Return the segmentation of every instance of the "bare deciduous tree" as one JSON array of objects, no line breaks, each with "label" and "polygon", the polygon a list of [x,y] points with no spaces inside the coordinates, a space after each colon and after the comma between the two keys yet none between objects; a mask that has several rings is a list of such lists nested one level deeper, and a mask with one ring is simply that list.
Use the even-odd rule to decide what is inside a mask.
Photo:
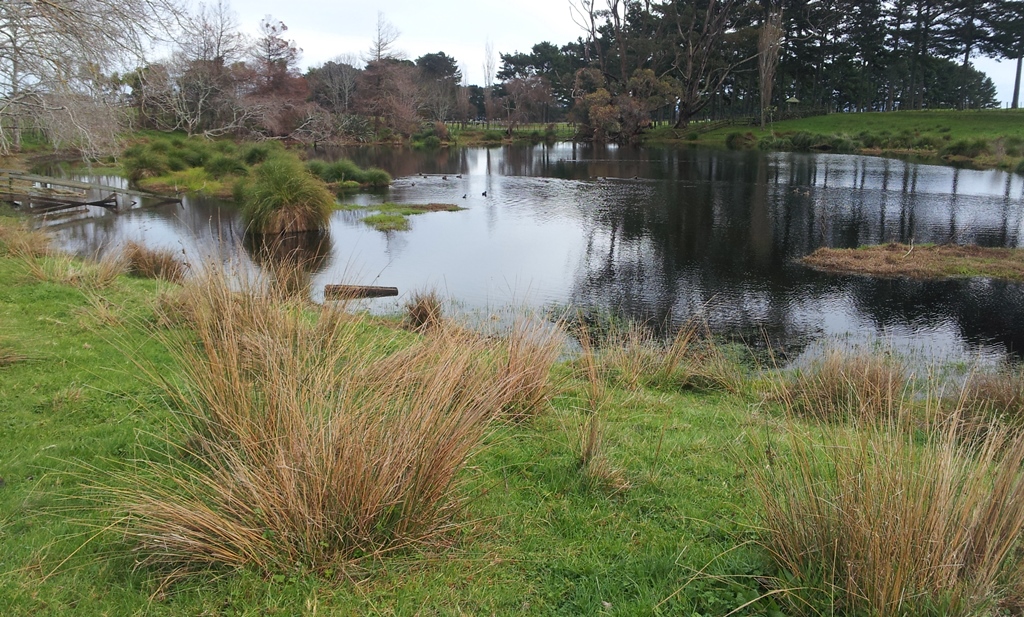
[{"label": "bare deciduous tree", "polygon": [[737,28],[738,18],[747,6],[744,0],[701,0],[692,4],[670,3],[656,6],[663,14],[663,19],[674,25],[677,36],[673,73],[682,86],[678,104],[678,115],[675,126],[679,128],[686,125],[691,117],[707,106],[714,94],[718,92],[735,69],[755,59],[756,55],[746,56],[726,52],[729,41],[740,34]]},{"label": "bare deciduous tree", "polygon": [[606,72],[605,58],[601,47],[597,42],[600,23],[601,11],[596,8],[596,0],[569,0],[570,14],[575,24],[581,28],[586,34],[584,50],[584,59],[589,63],[592,59],[592,53],[597,56],[598,64],[602,73]]},{"label": "bare deciduous tree", "polygon": [[782,6],[773,2],[769,7],[766,17],[759,34],[758,43],[758,62],[761,110],[761,129],[765,128],[772,97],[776,71],[778,66],[783,35],[782,20]]},{"label": "bare deciduous tree", "polygon": [[314,99],[329,110],[340,113],[347,113],[350,107],[360,69],[357,67],[360,63],[356,55],[350,53],[338,56],[319,67],[311,69],[307,74]]},{"label": "bare deciduous tree", "polygon": [[219,58],[227,66],[243,59],[250,45],[245,36],[240,32],[237,16],[223,0],[216,0],[215,4],[208,5],[201,3],[195,14],[182,18],[182,31],[177,40],[177,51],[190,60],[213,61]]},{"label": "bare deciduous tree", "polygon": [[[85,96],[95,85],[88,83],[93,75],[101,75],[115,67],[128,56],[141,57],[158,30],[164,30],[171,19],[181,13],[173,0],[4,0],[0,5],[0,151],[20,150],[22,127],[32,125],[43,128],[55,145],[78,144],[87,150],[98,148],[106,135],[116,132],[117,109],[108,101]],[[88,113],[83,113],[84,97],[91,99]],[[104,128],[96,126],[102,120]]]},{"label": "bare deciduous tree", "polygon": [[496,57],[492,41],[488,38],[485,43],[485,51],[483,65],[484,86],[488,89],[493,88],[496,71]]},{"label": "bare deciduous tree", "polygon": [[378,62],[389,59],[401,59],[404,55],[402,52],[395,49],[395,45],[401,33],[393,24],[386,20],[383,12],[378,12],[376,26],[374,36],[366,58],[367,62],[374,61]]},{"label": "bare deciduous tree", "polygon": [[238,32],[237,18],[222,0],[213,5],[200,4],[196,14],[183,16],[174,51],[169,60],[137,70],[132,87],[141,122],[161,130],[184,130],[190,135],[198,133],[219,134],[239,129],[252,117],[252,106],[242,105],[239,84],[251,74],[239,64],[251,47],[245,36]]}]

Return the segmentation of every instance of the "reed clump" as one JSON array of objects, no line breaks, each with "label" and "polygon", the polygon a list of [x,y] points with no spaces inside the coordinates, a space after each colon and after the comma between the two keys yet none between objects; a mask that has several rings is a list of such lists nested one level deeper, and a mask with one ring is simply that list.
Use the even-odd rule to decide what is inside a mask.
[{"label": "reed clump", "polygon": [[1019,427],[1024,425],[1024,374],[1018,369],[1009,369],[991,373],[974,373],[967,379],[962,397],[964,406],[980,416],[990,418],[995,417]]},{"label": "reed clump", "polygon": [[187,269],[186,264],[177,259],[175,252],[168,249],[159,249],[149,248],[134,242],[130,242],[124,246],[123,251],[128,273],[138,277],[164,280],[176,283],[180,283],[184,281]]},{"label": "reed clump", "polygon": [[414,331],[423,333],[439,328],[444,322],[442,300],[436,290],[415,292],[405,305],[406,313],[406,324]]},{"label": "reed clump", "polygon": [[587,330],[576,333],[581,349],[575,368],[576,380],[582,383],[583,392],[582,405],[574,409],[570,415],[568,426],[564,426],[579,469],[583,476],[593,487],[615,493],[627,489],[629,485],[621,470],[614,466],[608,458],[604,447],[605,417],[610,396],[606,377],[602,373],[598,355]]},{"label": "reed clump", "polygon": [[598,374],[615,386],[633,390],[652,388],[685,389],[739,393],[747,386],[746,372],[740,362],[729,355],[725,346],[715,341],[707,325],[697,318],[684,323],[669,342],[658,338],[644,325],[633,322],[625,324],[606,324],[597,332],[585,324],[578,324],[574,333],[580,341],[584,335],[592,347]]},{"label": "reed clump", "polygon": [[867,420],[891,417],[899,411],[908,394],[910,382],[903,367],[896,360],[884,355],[850,354],[839,351],[830,351],[821,359],[774,384],[774,398],[782,403],[796,415],[824,421],[841,421],[849,418]]},{"label": "reed clump", "polygon": [[502,340],[499,382],[505,385],[508,393],[503,404],[504,417],[518,423],[533,418],[546,408],[555,389],[550,375],[564,348],[564,336],[559,325],[544,324],[535,320],[520,319],[515,322],[510,332]]},{"label": "reed clump", "polygon": [[253,170],[249,179],[235,184],[235,199],[240,205],[249,233],[271,234],[321,230],[326,228],[335,200],[323,181],[311,174],[295,156],[280,155],[269,159]]},{"label": "reed clump", "polygon": [[30,229],[25,223],[0,224],[0,255],[24,258],[35,258],[47,256],[52,252],[49,236],[43,231]]},{"label": "reed clump", "polygon": [[42,257],[36,257],[33,250],[14,253],[23,263],[30,276],[40,281],[72,286],[87,290],[104,289],[114,284],[119,276],[126,272],[127,264],[122,254],[112,253],[105,255],[99,260],[84,260],[65,253],[53,252]]},{"label": "reed clump", "polygon": [[825,425],[820,436],[792,425],[780,442],[764,444],[768,460],[751,461],[750,467],[763,508],[764,545],[779,568],[778,592],[798,613],[809,606],[830,607],[845,615],[965,615],[994,614],[998,601],[1015,596],[1021,572],[1017,564],[1024,521],[1024,435],[995,425],[979,439],[963,439],[962,424],[955,416],[924,429],[913,427],[911,408],[901,407],[897,416],[880,421]]},{"label": "reed clump", "polygon": [[343,567],[348,561],[428,542],[450,527],[462,501],[461,471],[505,405],[521,396],[516,390],[532,383],[525,366],[512,369],[501,361],[503,349],[488,339],[442,325],[428,337],[414,337],[400,330],[383,330],[359,316],[290,299],[267,283],[232,289],[226,275],[209,266],[188,281],[175,301],[185,306],[174,311],[180,327],[157,333],[176,357],[179,370],[173,379],[150,374],[163,388],[177,419],[178,432],[169,440],[175,461],[151,455],[99,488],[100,500],[113,502],[125,536],[136,542],[145,563],[168,566],[173,574],[217,566],[251,566],[272,573],[295,568],[297,563],[314,570]]},{"label": "reed clump", "polygon": [[392,179],[387,172],[379,168],[371,168],[363,169],[350,160],[342,159],[332,162],[315,159],[306,164],[308,170],[314,175],[329,183],[342,185],[347,182],[354,182],[361,186],[380,188],[390,186]]}]

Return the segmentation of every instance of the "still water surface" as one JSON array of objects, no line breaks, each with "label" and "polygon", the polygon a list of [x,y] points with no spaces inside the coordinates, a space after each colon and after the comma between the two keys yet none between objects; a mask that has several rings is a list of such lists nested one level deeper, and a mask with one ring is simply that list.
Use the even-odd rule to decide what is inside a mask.
[{"label": "still water surface", "polygon": [[[411,292],[435,287],[461,311],[484,316],[515,306],[542,308],[571,305],[610,312],[660,325],[677,323],[699,313],[717,332],[758,344],[766,340],[798,359],[837,342],[853,346],[885,344],[921,358],[992,363],[1024,353],[1024,286],[989,280],[925,282],[825,275],[794,263],[820,246],[845,247],[893,241],[1019,246],[1022,230],[1024,178],[997,171],[977,171],[852,155],[740,152],[697,149],[623,148],[562,144],[532,147],[470,148],[423,152],[391,148],[361,148],[327,154],[385,168],[397,179],[387,193],[352,196],[353,202],[451,203],[467,208],[459,212],[437,212],[411,217],[411,231],[382,233],[361,223],[362,212],[338,211],[333,216],[328,237],[316,240],[315,296],[325,284],[343,282],[398,286],[406,298]],[[100,210],[50,223],[63,247],[93,256],[132,240],[183,251],[191,261],[213,254],[245,260],[242,226],[234,209],[211,199],[189,198],[185,203],[112,215]],[[396,310],[405,299],[373,301],[374,310]]]}]

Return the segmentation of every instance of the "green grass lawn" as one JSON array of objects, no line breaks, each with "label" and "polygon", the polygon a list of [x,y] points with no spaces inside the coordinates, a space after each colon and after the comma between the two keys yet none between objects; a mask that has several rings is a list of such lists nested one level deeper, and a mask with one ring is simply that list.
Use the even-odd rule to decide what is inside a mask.
[{"label": "green grass lawn", "polygon": [[[346,614],[433,615],[721,614],[759,595],[758,584],[748,576],[768,572],[767,555],[750,543],[757,521],[754,499],[741,460],[749,454],[747,433],[764,429],[743,398],[719,394],[612,390],[604,416],[604,447],[611,483],[593,478],[579,468],[581,385],[561,367],[562,386],[551,410],[529,423],[497,426],[466,469],[465,508],[458,528],[445,536],[442,543],[347,565],[330,576],[309,574],[300,566],[268,577],[251,571],[215,571],[162,586],[164,572],[138,566],[133,546],[107,528],[112,522],[88,498],[88,485],[113,470],[128,467],[142,445],[158,446],[171,421],[159,388],[138,373],[136,361],[175,371],[170,355],[152,336],[154,298],[170,285],[123,277],[101,291],[34,278],[21,258],[0,256],[0,357],[10,358],[0,365],[0,594],[3,615],[247,615]],[[740,614],[765,614],[765,602]]]},{"label": "green grass lawn", "polygon": [[[144,564],[148,556],[106,499],[114,493],[96,486],[153,489],[154,459],[178,470],[217,458],[198,447],[187,454],[170,446],[182,433],[182,399],[171,397],[138,367],[144,366],[174,383],[187,380],[186,367],[160,332],[175,331],[189,350],[203,335],[197,314],[180,308],[178,322],[157,318],[181,299],[179,286],[127,277],[102,278],[93,266],[66,257],[29,255],[12,219],[0,216],[0,590],[0,613],[6,615],[651,615],[948,614],[949,598],[970,597],[965,616],[978,607],[1024,606],[1024,573],[1010,560],[977,560],[988,579],[944,560],[953,550],[973,564],[975,541],[984,520],[1004,524],[1006,555],[1018,555],[1024,510],[987,502],[994,495],[1024,500],[1024,438],[992,423],[963,440],[942,428],[933,396],[920,396],[889,356],[847,359],[834,354],[827,365],[807,368],[789,383],[739,367],[723,347],[681,337],[666,351],[630,329],[595,357],[583,336],[579,356],[556,364],[550,375],[554,393],[537,413],[488,423],[483,441],[459,473],[453,489],[461,506],[452,527],[429,541],[390,552],[356,551],[349,560],[311,566],[301,560],[195,571],[170,580],[171,570]],[[388,364],[433,335],[398,331],[398,320],[358,319],[349,344],[327,347],[371,364],[416,368],[416,364]],[[271,382],[274,364],[259,364],[255,348],[273,355],[290,338],[267,340],[258,326],[240,326],[241,362],[251,383]],[[1005,413],[1021,418],[1019,372],[970,388],[968,399],[986,413],[1005,390]],[[287,317],[298,340],[335,318],[294,297],[266,309]],[[257,301],[224,284],[225,310],[205,313],[215,333]],[[884,581],[912,581],[883,589],[902,609],[866,611],[858,589]],[[493,337],[467,336],[458,343],[481,353],[473,361],[504,367]],[[787,547],[795,569],[782,573],[767,546]],[[278,416],[244,407],[242,425],[255,426]],[[954,568],[952,575],[918,583],[914,575]],[[989,442],[1010,461],[998,472],[1001,456],[984,458]],[[246,531],[262,540],[277,540],[259,525]],[[766,515],[764,492],[773,494],[775,519]],[[999,477],[1004,486],[990,490],[987,483]],[[397,372],[386,372],[384,382],[398,381]],[[448,369],[431,363],[429,376]],[[877,424],[898,411],[894,424]],[[942,480],[949,492],[931,490]],[[964,494],[966,503],[943,497]]]},{"label": "green grass lawn", "polygon": [[1016,137],[1024,140],[1024,110],[971,110],[965,111],[936,110],[926,111],[871,113],[839,113],[774,123],[769,129],[777,132],[804,131],[819,133],[844,133],[855,135],[864,131],[879,134],[887,131],[893,134],[908,133],[947,136],[952,140],[980,138],[990,139]]},{"label": "green grass lawn", "polygon": [[875,153],[913,153],[937,159],[957,160],[988,168],[996,167],[1017,170],[1024,158],[1024,110],[930,110],[901,112],[839,113],[771,123],[763,131],[759,126],[733,125],[701,134],[699,123],[690,128],[676,129],[661,126],[647,135],[647,143],[686,143],[724,147],[759,148],[770,150],[816,150]]}]

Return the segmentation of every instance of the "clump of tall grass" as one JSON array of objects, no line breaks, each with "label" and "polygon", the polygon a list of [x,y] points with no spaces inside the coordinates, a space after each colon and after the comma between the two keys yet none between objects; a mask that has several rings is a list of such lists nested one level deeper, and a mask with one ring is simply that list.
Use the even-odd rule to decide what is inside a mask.
[{"label": "clump of tall grass", "polygon": [[335,200],[322,181],[310,174],[296,158],[282,155],[268,160],[253,170],[249,181],[240,181],[235,188],[235,199],[240,205],[249,231],[256,233],[280,233],[319,230],[325,228]]},{"label": "clump of tall grass", "polygon": [[113,284],[119,276],[125,273],[127,265],[123,255],[115,253],[107,254],[98,261],[86,260],[64,253],[56,252],[37,258],[32,252],[14,253],[24,264],[30,276],[40,281],[78,287],[84,289],[104,289]]},{"label": "clump of tall grass", "polygon": [[215,178],[221,178],[228,175],[245,175],[249,168],[239,159],[226,154],[217,154],[204,163],[203,167],[209,174]]},{"label": "clump of tall grass", "polygon": [[444,322],[442,303],[440,296],[435,289],[421,292],[414,293],[410,299],[405,303],[406,317],[405,321],[411,330],[418,332],[428,332],[439,328]]},{"label": "clump of tall grass", "polygon": [[151,374],[164,387],[180,426],[174,441],[178,462],[149,457],[100,488],[101,501],[112,497],[126,536],[138,543],[143,562],[166,565],[178,572],[213,566],[251,566],[270,573],[294,569],[297,563],[314,570],[341,567],[348,560],[424,543],[447,528],[461,503],[459,474],[509,396],[509,380],[502,379],[486,338],[449,330],[410,342],[400,331],[387,336],[355,316],[327,307],[290,303],[267,287],[232,289],[223,276],[209,269],[186,284],[182,297],[192,332],[177,328],[160,334],[176,357],[179,369],[173,379]]},{"label": "clump of tall grass", "polygon": [[614,467],[608,459],[604,449],[604,412],[608,402],[609,395],[606,380],[603,376],[595,349],[588,332],[584,330],[576,334],[581,350],[576,366],[576,380],[582,382],[583,392],[583,406],[572,413],[567,431],[570,446],[573,450],[580,470],[587,480],[599,488],[617,492],[629,487],[620,470]]},{"label": "clump of tall grass", "polygon": [[908,398],[910,381],[899,362],[889,357],[863,354],[853,355],[839,351],[831,351],[819,360],[774,384],[774,397],[798,415],[825,421],[837,421],[851,418],[867,420],[889,417],[899,410],[903,401]]},{"label": "clump of tall grass", "polygon": [[502,407],[505,417],[515,422],[528,420],[542,411],[552,395],[554,388],[550,375],[553,367],[560,357],[564,346],[564,338],[559,323],[553,326],[533,320],[519,319],[514,324],[508,335],[503,339],[504,348],[500,350],[502,361],[499,380],[509,391]]},{"label": "clump of tall grass", "polygon": [[125,173],[132,182],[137,182],[142,179],[166,174],[170,169],[166,154],[154,151],[148,148],[139,148],[123,158],[121,164]]},{"label": "clump of tall grass", "polygon": [[990,152],[991,146],[990,142],[986,139],[982,138],[966,139],[958,140],[949,144],[940,151],[940,154],[944,156],[960,156],[969,158],[973,158]]},{"label": "clump of tall grass", "polygon": [[186,274],[186,265],[177,258],[174,252],[168,249],[155,249],[146,247],[134,242],[129,242],[123,249],[127,272],[132,275],[143,278],[161,279],[176,283],[182,282]]},{"label": "clump of tall grass", "polygon": [[51,253],[50,238],[44,231],[30,229],[26,224],[19,222],[3,223],[0,227],[0,255],[14,256],[25,258],[34,258],[43,257]]},{"label": "clump of tall grass", "polygon": [[1024,426],[1024,373],[1018,369],[1009,369],[992,373],[974,373],[969,376],[965,384],[962,397],[963,405],[982,417],[996,417],[1018,426]]},{"label": "clump of tall grass", "polygon": [[306,163],[308,171],[328,183],[336,183],[355,182],[362,186],[383,187],[390,185],[392,179],[386,171],[376,168],[362,169],[349,159],[342,159],[330,163],[316,159]]},{"label": "clump of tall grass", "polygon": [[1021,574],[1017,562],[1024,522],[1024,434],[994,426],[979,439],[963,439],[961,422],[955,417],[924,429],[912,425],[909,408],[900,408],[898,416],[879,422],[825,426],[822,437],[812,437],[794,425],[778,444],[768,444],[769,458],[750,462],[763,510],[764,545],[779,567],[778,589],[798,613],[810,607],[819,614],[894,615],[965,615],[994,614],[996,601],[1013,592],[1012,586]]},{"label": "clump of tall grass", "polygon": [[731,392],[738,393],[746,386],[745,371],[739,362],[728,354],[725,346],[715,341],[706,324],[694,318],[678,329],[674,337],[667,341],[655,336],[647,326],[633,322],[622,324],[611,322],[597,326],[600,331],[596,332],[582,320],[578,320],[574,332],[580,340],[583,335],[593,348],[598,374],[615,386],[634,390],[647,387]]}]

